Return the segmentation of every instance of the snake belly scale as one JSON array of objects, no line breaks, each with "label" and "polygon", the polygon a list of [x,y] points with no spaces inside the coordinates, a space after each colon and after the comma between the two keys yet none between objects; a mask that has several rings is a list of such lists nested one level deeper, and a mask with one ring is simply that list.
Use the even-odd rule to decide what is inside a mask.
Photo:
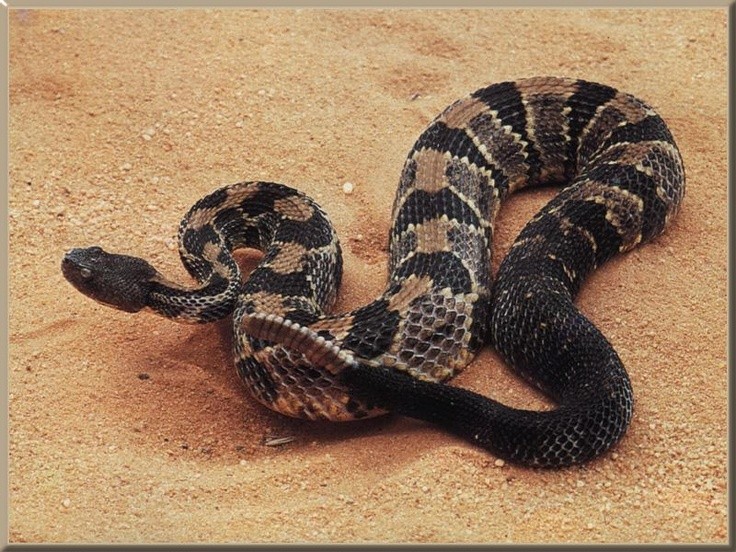
[{"label": "snake belly scale", "polygon": [[[236,370],[252,395],[264,405],[290,416],[337,421],[364,418],[390,411],[432,422],[510,461],[529,466],[556,467],[586,462],[612,447],[626,431],[632,417],[633,397],[630,381],[619,357],[602,333],[575,307],[573,300],[586,276],[616,253],[624,252],[659,235],[678,210],[686,188],[682,160],[671,133],[659,115],[644,102],[608,86],[575,79],[539,77],[489,85],[450,105],[422,132],[405,161],[394,203],[390,237],[387,288],[378,299],[349,313],[330,314],[343,271],[339,240],[324,210],[304,194],[280,183],[244,182],[220,188],[196,203],[181,222],[179,237],[181,261],[198,284],[189,288],[170,281],[143,259],[105,252],[98,246],[68,251],[61,264],[65,277],[79,290],[102,303],[131,312],[147,309],[181,322],[209,322],[232,314]],[[485,343],[490,343],[518,373],[553,399],[558,407],[548,411],[520,410],[445,382],[466,366]],[[565,186],[521,231],[492,281],[490,257],[494,220],[503,198],[520,188],[552,184]],[[244,282],[231,252],[243,247],[263,250],[262,260]]]}]

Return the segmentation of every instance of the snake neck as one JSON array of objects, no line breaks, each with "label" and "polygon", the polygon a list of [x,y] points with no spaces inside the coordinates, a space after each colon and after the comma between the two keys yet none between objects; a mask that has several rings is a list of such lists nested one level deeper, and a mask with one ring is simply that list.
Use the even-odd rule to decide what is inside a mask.
[{"label": "snake neck", "polygon": [[235,307],[241,286],[240,269],[228,249],[220,249],[215,259],[201,258],[195,276],[201,285],[194,287],[185,287],[168,279],[159,273],[151,280],[146,306],[157,314],[179,322],[190,323],[205,323],[221,319],[231,314]]}]

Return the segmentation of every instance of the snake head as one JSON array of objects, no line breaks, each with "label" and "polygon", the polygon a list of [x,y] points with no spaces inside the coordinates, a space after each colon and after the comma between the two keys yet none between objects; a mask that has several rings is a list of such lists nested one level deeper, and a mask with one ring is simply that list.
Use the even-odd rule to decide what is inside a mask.
[{"label": "snake head", "polygon": [[146,306],[152,279],[159,273],[145,260],[131,256],[107,253],[102,248],[95,246],[86,248],[76,248],[67,252],[62,260],[61,267],[63,275],[78,291],[101,303],[128,312],[137,312]]}]

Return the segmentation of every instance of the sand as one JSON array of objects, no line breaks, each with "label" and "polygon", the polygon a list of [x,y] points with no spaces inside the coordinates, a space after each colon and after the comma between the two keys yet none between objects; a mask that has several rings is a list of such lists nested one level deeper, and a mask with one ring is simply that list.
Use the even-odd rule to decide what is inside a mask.
[{"label": "sand", "polygon": [[[184,542],[727,543],[726,181],[727,15],[725,10],[642,10],[328,11],[302,10],[11,11],[9,251],[10,255],[10,542]],[[63,281],[58,265],[65,249],[93,244],[147,258],[171,278],[188,281],[175,251],[178,220],[197,199],[219,186],[248,178],[288,182],[313,196],[330,213],[344,245],[346,269],[338,306],[341,311],[366,303],[383,290],[391,201],[405,154],[428,121],[451,101],[487,83],[541,74],[568,75],[611,84],[648,100],[669,123],[685,159],[688,181],[685,205],[665,236],[601,268],[582,289],[578,303],[612,341],[629,370],[637,398],[631,429],[614,451],[585,466],[559,471],[536,471],[507,464],[427,424],[394,416],[353,424],[319,424],[289,419],[263,408],[246,394],[231,367],[229,322],[186,327],[147,314],[131,315],[97,305]],[[545,401],[515,376],[491,350],[486,350],[454,382],[518,407],[540,407]],[[494,253],[499,260],[523,225],[555,190],[520,193],[501,210]],[[254,267],[258,255],[241,255],[244,270]],[[266,440],[294,436],[294,441],[274,448]]]}]

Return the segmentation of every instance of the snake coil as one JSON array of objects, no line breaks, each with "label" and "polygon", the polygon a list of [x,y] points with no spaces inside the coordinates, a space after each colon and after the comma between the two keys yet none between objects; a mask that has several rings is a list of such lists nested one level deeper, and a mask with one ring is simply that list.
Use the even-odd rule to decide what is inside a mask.
[{"label": "snake coil", "polygon": [[[616,253],[627,251],[659,235],[679,209],[685,186],[683,164],[673,137],[663,121],[646,103],[605,85],[564,78],[540,77],[490,85],[450,105],[427,127],[408,154],[394,202],[386,290],[377,300],[346,314],[329,314],[341,279],[342,261],[339,241],[324,211],[306,195],[279,183],[245,182],[224,187],[197,201],[181,223],[179,237],[181,260],[199,285],[189,288],[169,281],[143,259],[107,253],[98,247],[69,250],[61,264],[64,275],[79,290],[102,303],[131,312],[147,309],[181,322],[208,322],[233,314],[235,364],[241,378],[256,400],[286,415],[311,419],[354,420],[390,411],[433,422],[508,460],[529,466],[559,467],[588,461],[613,446],[625,432],[632,418],[633,398],[630,381],[618,355],[600,331],[575,307],[573,300],[586,276]],[[542,390],[559,405],[551,411],[514,409],[472,392],[443,383],[465,367],[487,341],[528,381]],[[503,198],[520,188],[552,184],[566,186],[529,222],[516,239],[492,283],[490,255],[494,220]],[[244,283],[231,251],[244,247],[262,249],[264,258]]]}]

